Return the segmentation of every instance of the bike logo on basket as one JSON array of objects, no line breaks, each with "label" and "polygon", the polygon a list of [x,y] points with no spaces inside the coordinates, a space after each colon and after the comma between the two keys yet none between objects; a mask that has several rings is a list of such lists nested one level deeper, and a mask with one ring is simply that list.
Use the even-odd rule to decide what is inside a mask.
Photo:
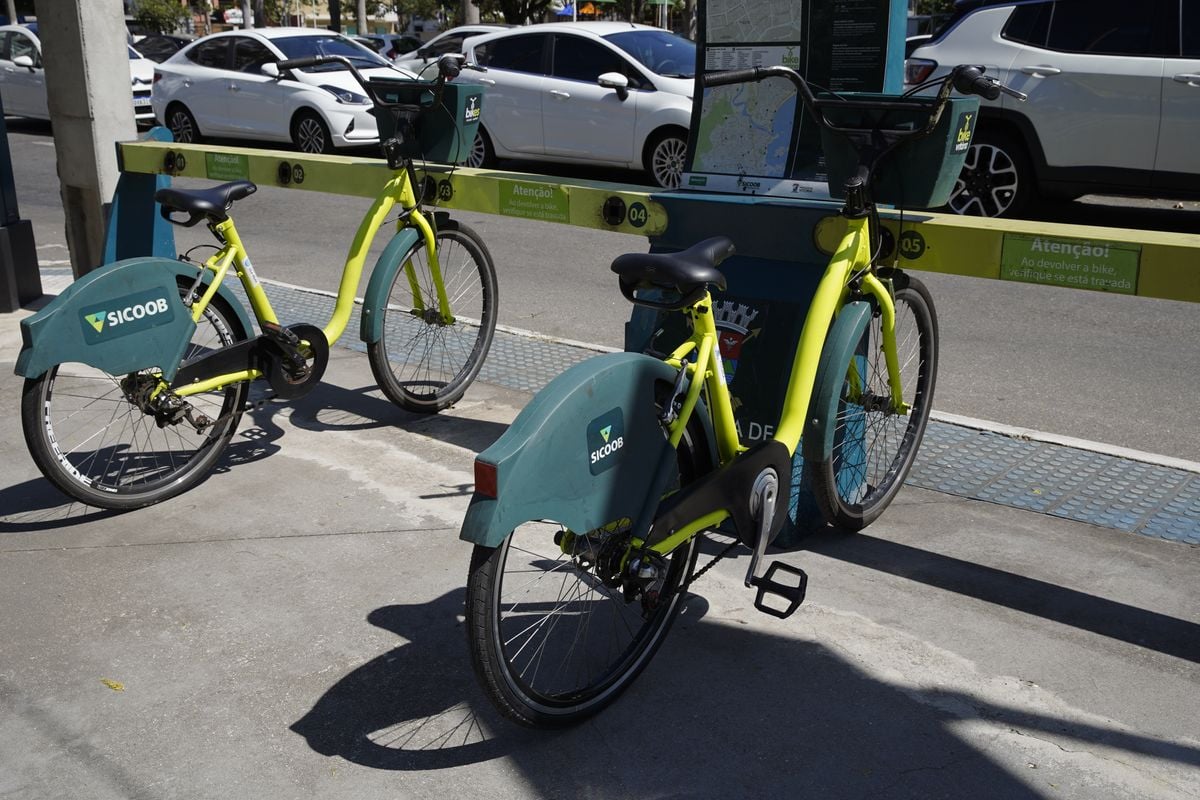
[{"label": "bike logo on basket", "polygon": [[467,97],[464,115],[464,123],[470,123],[478,121],[481,115],[481,94],[475,94]]},{"label": "bike logo on basket", "polygon": [[93,344],[146,330],[171,322],[174,318],[174,313],[162,288],[114,299],[101,305],[95,305],[82,309],[81,320],[85,343]]},{"label": "bike logo on basket", "polygon": [[616,465],[620,460],[619,455],[625,444],[624,436],[623,413],[620,408],[614,408],[591,421],[587,427],[587,442],[589,454],[589,467],[592,474],[597,475]]},{"label": "bike logo on basket", "polygon": [[971,112],[965,112],[960,115],[957,128],[957,132],[953,142],[953,152],[958,153],[966,152],[969,147],[972,140],[975,114]]}]

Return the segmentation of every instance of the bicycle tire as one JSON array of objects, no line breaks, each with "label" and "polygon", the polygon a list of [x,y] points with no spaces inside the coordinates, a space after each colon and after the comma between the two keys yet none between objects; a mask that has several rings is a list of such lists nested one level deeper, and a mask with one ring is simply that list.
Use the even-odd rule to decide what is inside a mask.
[{"label": "bicycle tire", "polygon": [[[413,413],[435,413],[449,407],[461,398],[480,371],[494,336],[497,312],[497,281],[492,258],[481,238],[471,228],[453,221],[443,222],[436,234],[437,249],[443,282],[455,320],[448,325],[436,318],[436,306],[422,314],[415,304],[407,269],[400,269],[392,281],[382,313],[382,335],[378,341],[368,344],[368,357],[378,385],[391,401]],[[423,238],[405,257],[403,264],[410,265],[426,303],[437,296]]]},{"label": "bicycle tire", "polygon": [[[84,504],[110,510],[130,510],[155,504],[191,489],[208,475],[234,434],[242,413],[247,385],[246,381],[186,399],[192,406],[213,419],[225,418],[202,435],[193,430],[186,421],[159,427],[154,418],[129,401],[121,387],[121,378],[83,364],[57,364],[38,377],[25,379],[21,405],[22,426],[27,448],[42,474],[68,496]],[[184,354],[183,363],[210,350],[249,338],[239,317],[220,295],[215,295],[205,311]],[[180,295],[186,297],[192,281],[180,280]]]},{"label": "bicycle tire", "polygon": [[[555,542],[558,524],[539,521],[519,526],[497,548],[475,546],[469,570],[466,603],[468,645],[475,674],[496,708],[507,718],[529,728],[557,728],[578,723],[607,707],[627,688],[653,657],[680,611],[684,595],[679,590],[695,567],[699,536],[676,548],[667,558],[666,574],[654,604],[645,605],[640,597],[626,603],[620,587],[608,588],[593,568],[581,569]],[[709,464],[699,431],[690,425],[678,449],[679,486],[687,485],[707,469]],[[565,659],[548,679],[542,663],[561,647],[568,647],[567,655],[582,647],[585,672],[564,670]],[[503,596],[509,576],[526,595],[541,590],[550,607],[539,622],[527,626],[531,613],[540,613],[537,596],[515,602]],[[584,534],[599,547],[602,539],[621,534],[615,524]],[[557,685],[550,682],[564,674],[566,679],[583,675],[583,680]],[[530,645],[539,634],[545,634],[535,647]]]},{"label": "bicycle tire", "polygon": [[[817,408],[810,410],[809,419],[825,425],[835,424],[833,449],[828,458],[806,459],[804,467],[823,517],[834,528],[857,532],[876,520],[892,501],[908,475],[927,426],[936,380],[938,349],[938,330],[936,313],[929,292],[919,280],[899,271],[892,273],[896,319],[897,353],[905,402],[911,406],[908,415],[895,414],[889,409],[890,388],[882,346],[881,317],[876,309],[857,347],[851,348],[849,358],[832,365],[818,377],[813,396]],[[864,395],[851,398],[849,374],[852,360],[860,375],[866,375]],[[818,435],[814,423],[804,435]],[[836,323],[827,347],[831,346],[837,333]]]}]

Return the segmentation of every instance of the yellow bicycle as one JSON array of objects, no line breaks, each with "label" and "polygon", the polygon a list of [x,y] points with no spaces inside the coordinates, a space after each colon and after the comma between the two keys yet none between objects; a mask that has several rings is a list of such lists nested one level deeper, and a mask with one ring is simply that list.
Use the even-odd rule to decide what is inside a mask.
[{"label": "yellow bicycle", "polygon": [[[522,725],[555,726],[576,722],[608,705],[644,669],[668,631],[689,586],[709,567],[696,570],[699,534],[720,527],[751,551],[745,585],[756,589],[755,607],[780,618],[792,614],[805,598],[805,572],[779,560],[763,570],[765,552],[785,524],[795,456],[799,452],[828,523],[857,531],[878,517],[898,493],[920,445],[929,415],[937,370],[938,334],[932,299],[917,279],[877,263],[881,237],[875,199],[933,206],[945,201],[965,155],[978,100],[951,97],[951,89],[993,97],[1003,88],[974,67],[958,67],[932,97],[815,96],[801,76],[783,66],[705,75],[708,87],[780,77],[792,80],[803,103],[822,129],[831,191],[845,200],[840,217],[844,230],[807,312],[774,438],[748,448],[740,444],[721,357],[710,291],[726,288],[719,264],[735,251],[729,237],[713,237],[677,253],[622,255],[611,264],[623,293],[631,302],[686,316],[691,332],[664,360],[633,352],[601,356],[570,368],[537,394],[502,438],[475,460],[476,487],[460,535],[475,545],[469,569],[466,606],[468,642],[476,675],[499,711]],[[898,161],[931,179],[921,199],[893,168]]]},{"label": "yellow bicycle", "polygon": [[[314,389],[325,371],[330,346],[344,334],[355,306],[355,295],[372,240],[396,210],[393,235],[372,270],[361,308],[360,335],[379,386],[392,401],[411,411],[430,414],[459,400],[478,373],[492,341],[497,315],[497,279],[491,256],[479,235],[440,212],[427,216],[417,194],[413,158],[420,153],[420,124],[429,117],[464,119],[443,105],[448,79],[458,75],[461,57],[443,57],[434,82],[366,80],[345,57],[317,56],[278,62],[280,72],[338,61],[352,72],[375,105],[376,116],[395,131],[381,146],[394,172],[362,219],[343,268],[332,316],[323,328],[305,323],[282,326],[257,276],[230,213],[233,205],[257,191],[252,181],[237,181],[203,189],[162,188],[154,196],[165,219],[188,227],[204,222],[217,241],[216,251],[201,264],[187,259],[133,258],[106,265],[75,282],[40,312],[22,321],[23,346],[15,371],[26,378],[21,407],[24,435],[30,453],[45,477],[74,499],[105,509],[131,509],[159,502],[192,488],[210,472],[233,436],[246,407],[250,381],[264,380],[275,397],[292,400]],[[474,133],[451,124],[451,161],[465,161]],[[239,278],[261,334],[224,281],[232,273]],[[477,116],[482,87],[474,87],[474,95],[459,98]]]}]

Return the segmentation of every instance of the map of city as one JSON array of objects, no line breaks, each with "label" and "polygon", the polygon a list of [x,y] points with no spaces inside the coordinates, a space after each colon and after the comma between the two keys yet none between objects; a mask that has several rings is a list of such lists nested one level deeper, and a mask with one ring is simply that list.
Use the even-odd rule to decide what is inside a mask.
[{"label": "map of city", "polygon": [[807,3],[788,0],[709,0],[707,7],[707,43],[714,44],[737,42],[797,42],[801,40],[803,14]]},{"label": "map of city", "polygon": [[795,90],[786,80],[769,79],[760,83],[718,87],[706,90],[704,99],[705,111],[699,128],[693,170],[699,172],[783,178],[786,174],[797,100]]}]

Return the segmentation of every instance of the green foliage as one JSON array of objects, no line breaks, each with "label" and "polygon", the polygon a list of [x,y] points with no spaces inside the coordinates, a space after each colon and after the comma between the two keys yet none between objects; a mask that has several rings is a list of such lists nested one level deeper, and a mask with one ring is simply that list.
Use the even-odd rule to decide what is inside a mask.
[{"label": "green foliage", "polygon": [[518,25],[523,24],[528,21],[535,22],[541,22],[550,6],[550,0],[480,0],[481,17],[489,18],[498,12],[504,19],[506,23]]},{"label": "green foliage", "polygon": [[146,33],[170,33],[176,30],[184,15],[184,10],[176,0],[138,0],[133,16],[135,20]]},{"label": "green foliage", "polygon": [[954,0],[918,0],[917,7],[917,13],[922,14],[942,14],[949,13],[953,10]]}]

